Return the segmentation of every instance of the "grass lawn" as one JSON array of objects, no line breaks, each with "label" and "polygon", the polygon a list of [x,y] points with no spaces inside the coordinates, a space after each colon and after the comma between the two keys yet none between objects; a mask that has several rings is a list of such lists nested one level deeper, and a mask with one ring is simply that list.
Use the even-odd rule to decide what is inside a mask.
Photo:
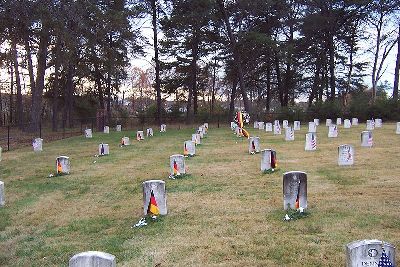
[{"label": "grass lawn", "polygon": [[[43,153],[34,153],[30,147],[3,153],[3,159],[0,163],[0,180],[5,182],[6,204],[0,211],[0,266],[67,266],[69,258],[77,253],[90,250],[104,251],[116,256],[118,266],[345,266],[345,244],[360,239],[380,239],[400,246],[400,136],[395,134],[395,123],[385,123],[382,128],[374,130],[374,148],[360,147],[360,132],[366,128],[364,123],[350,129],[339,128],[339,137],[328,139],[325,125],[318,126],[318,151],[304,151],[305,136],[307,125],[302,124],[302,131],[295,131],[295,141],[285,143],[283,134],[278,136],[248,127],[250,134],[261,136],[261,149],[272,148],[276,150],[280,170],[272,174],[262,174],[260,170],[260,154],[252,155],[247,154],[247,140],[236,138],[228,127],[218,129],[212,124],[208,135],[196,149],[197,156],[185,160],[190,176],[175,180],[168,179],[169,155],[183,153],[183,142],[190,139],[194,129],[168,130],[163,134],[156,132],[154,137],[137,143],[134,132],[94,133],[94,138],[75,137],[49,143],[44,140]],[[310,216],[296,221],[284,222],[282,179],[283,172],[294,170],[305,171],[308,175],[308,205]],[[168,214],[155,223],[143,228],[131,228],[142,216],[142,182],[151,179],[166,180]],[[355,165],[351,167],[337,167],[337,145],[346,143],[355,145]],[[55,158],[59,155],[68,155],[71,161],[71,175],[49,178],[49,174],[55,172]],[[110,144],[110,156],[98,158],[94,157],[101,142]],[[120,138],[125,134],[130,136],[132,145],[127,147],[119,147]]]}]

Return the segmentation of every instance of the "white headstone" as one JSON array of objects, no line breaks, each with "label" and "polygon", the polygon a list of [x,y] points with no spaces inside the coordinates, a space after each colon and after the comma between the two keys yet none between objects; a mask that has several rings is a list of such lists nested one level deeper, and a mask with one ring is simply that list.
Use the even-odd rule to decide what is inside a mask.
[{"label": "white headstone", "polygon": [[152,137],[154,135],[153,130],[152,128],[147,128],[146,132],[146,136],[148,137]]},{"label": "white headstone", "polygon": [[319,119],[314,119],[314,121],[313,121],[317,127],[318,125],[319,127]]},{"label": "white headstone", "polygon": [[353,126],[357,126],[358,124],[358,118],[352,118],[352,122],[351,122]]},{"label": "white headstone", "polygon": [[165,124],[161,124],[160,128],[160,132],[166,132],[166,125]]},{"label": "white headstone", "polygon": [[268,170],[274,171],[278,166],[277,162],[276,151],[275,151],[271,149],[266,149],[261,151],[261,171],[270,171]]},{"label": "white headstone", "polygon": [[374,127],[374,123],[375,125],[374,120],[367,120],[366,125],[366,129],[369,130],[374,130],[375,126]]},{"label": "white headstone", "polygon": [[326,127],[328,127],[332,124],[332,120],[330,119],[326,119]]},{"label": "white headstone", "polygon": [[361,146],[364,147],[372,147],[373,145],[373,136],[372,131],[362,131],[361,136]]},{"label": "white headstone", "polygon": [[234,122],[232,122],[230,123],[231,127],[230,125],[231,129],[231,130],[235,130],[236,129],[238,125]]},{"label": "white headstone", "polygon": [[92,129],[86,129],[85,132],[85,137],[88,138],[92,138]]},{"label": "white headstone", "polygon": [[206,132],[208,132],[209,126],[209,124],[207,123],[202,124],[204,125]]},{"label": "white headstone", "polygon": [[251,155],[252,154],[259,153],[260,151],[260,138],[256,136],[257,137],[252,136],[250,137],[249,138],[248,150]]},{"label": "white headstone", "polygon": [[258,129],[259,128],[258,125],[258,121],[254,121],[253,127],[255,128],[253,129]]},{"label": "white headstone", "polygon": [[84,252],[74,255],[69,261],[69,267],[116,267],[116,257],[108,253],[96,251],[86,251],[88,252]]},{"label": "white headstone", "polygon": [[340,145],[338,148],[338,165],[341,166],[349,166],[354,164],[354,147],[351,145],[343,144],[345,145]]},{"label": "white headstone", "polygon": [[317,137],[316,133],[308,133],[306,134],[305,149],[307,151],[312,151],[317,149]]},{"label": "white headstone", "polygon": [[258,122],[258,129],[263,130],[264,130],[265,125],[264,122]]},{"label": "white headstone", "polygon": [[35,138],[32,144],[33,145],[33,149],[35,152],[39,152],[43,150],[42,145],[43,147],[43,139],[41,138]]},{"label": "white headstone", "polygon": [[4,186],[4,182],[0,181],[0,207],[4,206],[5,204],[5,195]]},{"label": "white headstone", "polygon": [[151,199],[151,197],[154,197],[153,202],[154,200],[157,207],[158,207],[158,211],[159,215],[167,215],[167,202],[165,182],[161,180],[150,180],[143,182],[143,208],[144,214],[145,216],[149,214],[158,215],[156,211],[150,209]]},{"label": "white headstone", "polygon": [[273,130],[272,123],[266,123],[265,126],[265,131],[268,132],[272,132]]},{"label": "white headstone", "polygon": [[[396,125],[396,134],[400,134],[400,122],[397,122]],[[1,159],[1,147],[0,149],[0,161]]]},{"label": "white headstone", "polygon": [[56,173],[59,174],[69,174],[70,172],[70,162],[69,157],[65,156],[60,156],[56,158]]},{"label": "white headstone", "polygon": [[309,122],[309,127],[308,132],[316,133],[317,129],[315,122]]},{"label": "white headstone", "polygon": [[123,137],[121,140],[121,144],[122,146],[126,146],[130,145],[130,141],[129,137]]},{"label": "white headstone", "polygon": [[307,175],[305,172],[295,171],[290,171],[292,172],[287,172],[283,174],[283,185],[284,205],[284,209],[287,210],[288,208],[297,210],[301,208],[307,209]]},{"label": "white headstone", "polygon": [[191,140],[189,140],[184,142],[184,156],[194,156],[195,154],[195,142]]},{"label": "white headstone", "polygon": [[283,120],[282,125],[282,126],[285,130],[289,125],[289,124],[288,120]]},{"label": "white headstone", "polygon": [[380,118],[376,119],[375,120],[375,127],[377,128],[381,128],[382,126],[382,119],[378,119]]},{"label": "white headstone", "polygon": [[349,119],[345,119],[344,122],[344,128],[349,129],[347,128],[351,128],[351,121]]},{"label": "white headstone", "polygon": [[341,125],[342,123],[342,119],[341,118],[337,118],[336,123],[336,125]]},{"label": "white headstone", "polygon": [[202,144],[201,143],[201,139],[200,134],[192,134],[192,141],[194,141],[196,145]]},{"label": "white headstone", "polygon": [[202,129],[200,128],[195,132],[200,135],[200,138],[204,138],[204,133]]},{"label": "white headstone", "polygon": [[136,139],[139,141],[144,140],[144,132],[142,131],[137,131]]},{"label": "white headstone", "polygon": [[274,123],[273,130],[274,135],[280,135],[281,133],[281,128],[279,123],[275,124]]},{"label": "white headstone", "polygon": [[[381,266],[396,266],[395,253],[395,246],[389,243],[384,242],[379,240],[358,240],[350,243],[346,245],[347,267],[351,267],[372,266],[376,267]],[[392,265],[387,264],[379,265],[379,262],[383,251],[382,247],[383,247],[387,256],[392,264]]]},{"label": "white headstone", "polygon": [[170,156],[170,175],[173,176],[178,176],[186,173],[184,156],[179,154],[174,155]]},{"label": "white headstone", "polygon": [[294,133],[294,129],[292,127],[289,127],[285,128],[285,141],[294,141],[295,139]]},{"label": "white headstone", "polygon": [[294,121],[294,130],[297,131],[301,130],[301,122],[299,121]]},{"label": "white headstone", "polygon": [[336,138],[338,135],[338,127],[336,125],[332,124],[331,124],[328,129],[328,138]]},{"label": "white headstone", "polygon": [[109,146],[110,145],[106,144],[101,143],[103,144],[99,144],[98,151],[99,151],[99,155],[101,156],[105,155],[109,155]]},{"label": "white headstone", "polygon": [[120,125],[116,125],[116,130],[117,132],[121,132],[122,130],[122,126]]},{"label": "white headstone", "polygon": [[104,128],[103,132],[107,134],[109,134],[109,126],[104,126]]},{"label": "white headstone", "polygon": [[240,127],[236,127],[235,129],[235,133],[237,137],[241,137],[242,135],[242,129]]}]

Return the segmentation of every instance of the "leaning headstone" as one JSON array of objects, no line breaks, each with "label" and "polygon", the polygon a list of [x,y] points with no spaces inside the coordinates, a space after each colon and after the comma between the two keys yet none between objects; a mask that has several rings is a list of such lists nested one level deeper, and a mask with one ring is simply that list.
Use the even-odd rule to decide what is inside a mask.
[{"label": "leaning headstone", "polygon": [[283,184],[284,206],[284,210],[291,209],[307,209],[307,175],[305,172],[295,171],[290,171],[292,172],[287,172],[283,174]]},{"label": "leaning headstone", "polygon": [[70,173],[70,162],[69,157],[65,156],[60,156],[56,158],[56,171],[57,175],[68,174]]},{"label": "leaning headstone", "polygon": [[[346,245],[346,254],[347,262],[346,267],[376,266],[374,267],[383,266],[396,266],[395,253],[395,246],[389,243],[378,240],[359,240],[350,243]],[[386,262],[380,262],[383,252],[387,255]],[[388,259],[391,263],[387,262]]]},{"label": "leaning headstone", "polygon": [[382,119],[378,119],[380,118],[376,119],[375,120],[375,127],[377,128],[381,128],[382,126]]},{"label": "leaning headstone", "polygon": [[278,120],[278,123],[274,123],[273,130],[274,135],[280,135],[281,133],[281,128]]},{"label": "leaning headstone", "polygon": [[342,119],[341,118],[337,118],[336,123],[336,125],[341,125],[342,123]]},{"label": "leaning headstone", "polygon": [[328,129],[328,138],[336,138],[338,135],[338,127],[336,125],[332,124],[331,124]]},{"label": "leaning headstone", "polygon": [[255,128],[253,129],[258,129],[259,128],[258,125],[258,121],[254,121],[253,127]]},{"label": "leaning headstone", "polygon": [[184,156],[194,156],[195,154],[195,142],[191,140],[189,140],[184,142]]},{"label": "leaning headstone", "polygon": [[142,131],[137,131],[136,139],[139,141],[144,140],[144,132]]},{"label": "leaning headstone", "polygon": [[375,124],[373,120],[367,120],[366,125],[366,129],[369,130],[374,130],[375,126],[374,128],[374,124]]},{"label": "leaning headstone", "polygon": [[[400,134],[400,122],[397,122],[396,125],[396,134]],[[0,161],[1,159],[1,147],[0,149]]]},{"label": "leaning headstone", "polygon": [[308,133],[306,134],[305,149],[307,151],[312,151],[317,149],[317,138],[316,133]]},{"label": "leaning headstone", "polygon": [[41,138],[35,138],[32,144],[34,152],[39,152],[43,150],[43,139]]},{"label": "leaning headstone", "polygon": [[258,122],[258,129],[263,130],[264,130],[265,126],[264,122]]},{"label": "leaning headstone", "polygon": [[174,155],[170,156],[170,177],[174,177],[179,176],[186,173],[185,167],[185,163],[184,156],[179,154]]},{"label": "leaning headstone", "polygon": [[294,121],[294,127],[293,127],[295,131],[297,131],[301,130],[301,122],[299,121]]},{"label": "leaning headstone", "polygon": [[160,128],[160,132],[166,132],[166,125],[165,124],[161,124]]},{"label": "leaning headstone", "polygon": [[289,124],[288,120],[283,120],[282,125],[282,126],[285,130],[289,125]]},{"label": "leaning headstone", "polygon": [[332,119],[326,119],[326,127],[329,127],[332,123]]},{"label": "leaning headstone", "polygon": [[4,182],[0,181],[0,207],[4,206],[5,204],[5,195],[4,186]]},{"label": "leaning headstone", "polygon": [[351,122],[353,126],[357,126],[358,124],[358,118],[352,118],[352,122]]},{"label": "leaning headstone", "polygon": [[116,130],[117,132],[121,132],[122,130],[122,126],[120,125],[116,125]]},{"label": "leaning headstone", "polygon": [[272,172],[276,170],[278,166],[277,162],[276,151],[275,151],[271,149],[266,149],[261,151],[261,171],[264,172],[272,171]]},{"label": "leaning headstone", "polygon": [[272,132],[273,130],[272,123],[266,123],[265,126],[265,131],[268,132]]},{"label": "leaning headstone", "polygon": [[372,131],[362,131],[361,136],[361,146],[364,147],[372,147],[373,145],[373,138]]},{"label": "leaning headstone", "polygon": [[109,134],[109,126],[104,126],[104,128],[103,132],[107,134]]},{"label": "leaning headstone", "polygon": [[195,145],[197,145],[201,144],[201,139],[199,134],[192,134],[192,141],[196,142],[195,143]]},{"label": "leaning headstone", "polygon": [[354,164],[354,147],[351,145],[343,144],[345,145],[340,145],[338,148],[338,165],[341,166],[349,166]]},{"label": "leaning headstone", "polygon": [[129,137],[123,137],[121,140],[121,144],[122,146],[126,146],[130,145],[130,141]]},{"label": "leaning headstone", "polygon": [[351,128],[351,123],[349,119],[345,119],[344,122],[344,128],[348,129]]},{"label": "leaning headstone", "polygon": [[152,128],[147,128],[146,132],[146,136],[148,137],[152,137],[154,135],[153,130]]},{"label": "leaning headstone", "polygon": [[69,267],[116,267],[116,257],[111,254],[103,252],[97,251],[86,251],[88,252],[84,252],[74,255],[69,261]]},{"label": "leaning headstone", "polygon": [[109,155],[109,145],[107,144],[105,144],[101,143],[103,144],[99,144],[99,149],[98,147],[99,154],[100,156]]},{"label": "leaning headstone", "polygon": [[289,127],[285,128],[285,141],[294,141],[295,139],[294,133],[294,129],[292,127]]},{"label": "leaning headstone", "polygon": [[309,127],[308,132],[316,133],[317,129],[315,122],[309,122]]},{"label": "leaning headstone", "polygon": [[317,127],[318,125],[319,127],[319,119],[314,119],[313,121]]},{"label": "leaning headstone", "polygon": [[256,136],[252,136],[250,137],[249,138],[248,150],[251,155],[252,154],[259,153],[260,151],[260,138]]},{"label": "leaning headstone", "polygon": [[92,129],[86,129],[85,132],[85,137],[88,138],[92,138]]},{"label": "leaning headstone", "polygon": [[165,182],[161,180],[149,180],[144,182],[143,183],[143,207],[144,215],[167,215],[167,200],[166,193]]}]

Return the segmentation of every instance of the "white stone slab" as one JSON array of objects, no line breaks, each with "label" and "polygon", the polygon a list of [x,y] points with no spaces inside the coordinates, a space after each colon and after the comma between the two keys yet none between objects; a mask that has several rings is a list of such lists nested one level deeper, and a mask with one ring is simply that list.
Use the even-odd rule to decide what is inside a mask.
[{"label": "white stone slab", "polygon": [[305,149],[307,151],[313,151],[317,149],[317,137],[316,133],[308,133],[306,134]]},{"label": "white stone slab", "polygon": [[35,138],[32,144],[34,152],[41,152],[43,149],[43,139],[41,138]]},{"label": "white stone slab", "polygon": [[109,145],[107,144],[102,144],[104,143],[100,144],[99,145],[98,149],[99,153],[98,155],[102,156],[107,155],[109,155]]},{"label": "white stone slab", "polygon": [[116,125],[116,130],[117,132],[121,132],[122,130],[122,126],[120,125]]},{"label": "white stone slab", "polygon": [[316,122],[309,122],[308,132],[316,133],[317,131],[317,127],[315,123]]},{"label": "white stone slab", "polygon": [[85,137],[88,138],[92,138],[92,129],[86,129],[85,132]]},{"label": "white stone slab", "polygon": [[[381,256],[383,251],[382,246],[384,249],[386,254],[393,265],[396,266],[395,255],[396,250],[395,246],[389,243],[378,240],[359,240],[350,243],[346,245],[346,254],[347,258],[346,267],[352,267],[371,266],[378,267]],[[390,266],[388,265],[382,265],[385,266]]]},{"label": "white stone slab", "polygon": [[297,171],[290,171],[292,172],[287,172],[283,174],[283,187],[284,205],[284,209],[287,210],[288,208],[292,209],[296,209],[296,210],[300,208],[307,209],[307,175],[305,172]]},{"label": "white stone slab", "polygon": [[276,151],[275,151],[271,149],[266,149],[261,151],[261,171],[275,170],[278,166],[276,154]]},{"label": "white stone slab", "polygon": [[143,207],[144,215],[146,215],[150,213],[149,211],[149,207],[151,195],[153,193],[159,212],[160,215],[167,215],[167,200],[165,182],[161,180],[150,180],[143,182]]},{"label": "white stone slab", "polygon": [[338,127],[336,125],[332,124],[331,124],[328,129],[328,138],[337,138],[338,136]]},{"label": "white stone slab", "polygon": [[248,140],[249,140],[248,146],[248,150],[250,154],[260,153],[260,138],[256,136],[250,136]]},{"label": "white stone slab", "polygon": [[65,156],[60,156],[56,158],[56,173],[59,174],[69,174],[70,172],[70,161],[69,157]]},{"label": "white stone slab", "polygon": [[352,125],[354,126],[358,126],[359,122],[358,123],[358,118],[352,118]]},{"label": "white stone slab", "polygon": [[130,141],[129,137],[123,137],[121,140],[121,145],[124,146],[129,146],[130,145]]},{"label": "white stone slab", "polygon": [[104,126],[103,132],[106,134],[110,134],[109,133],[110,129],[109,131],[109,126]]},{"label": "white stone slab", "polygon": [[147,137],[151,137],[155,134],[154,133],[152,128],[147,128],[146,131],[146,135]]},{"label": "white stone slab", "polygon": [[189,140],[184,142],[184,156],[194,156],[196,153],[196,149],[195,142],[191,140]]},{"label": "white stone slab", "polygon": [[139,141],[144,140],[144,132],[142,131],[137,131],[136,139]]},{"label": "white stone slab", "polygon": [[372,147],[373,145],[373,135],[372,131],[362,131],[361,136],[361,146],[364,147]]},{"label": "white stone slab", "polygon": [[286,128],[285,129],[285,141],[294,141],[295,139],[294,129],[292,127],[288,127]]},{"label": "white stone slab", "polygon": [[293,127],[295,131],[297,131],[301,130],[301,122],[299,121],[294,121],[294,127]]},{"label": "white stone slab", "polygon": [[272,123],[266,123],[265,126],[265,131],[268,132],[272,132],[273,131],[273,127]]},{"label": "white stone slab", "polygon": [[116,257],[108,253],[96,251],[86,251],[88,252],[84,252],[74,255],[69,261],[69,267],[116,267]]},{"label": "white stone slab", "polygon": [[349,119],[345,119],[344,122],[344,128],[348,129],[351,128],[351,121]]},{"label": "white stone slab", "polygon": [[170,175],[173,176],[181,175],[186,173],[186,171],[184,155],[177,154],[175,155],[171,155],[170,158]]},{"label": "white stone slab", "polygon": [[341,166],[350,166],[354,164],[354,148],[352,145],[344,144],[345,145],[340,145],[338,148],[338,165]]}]

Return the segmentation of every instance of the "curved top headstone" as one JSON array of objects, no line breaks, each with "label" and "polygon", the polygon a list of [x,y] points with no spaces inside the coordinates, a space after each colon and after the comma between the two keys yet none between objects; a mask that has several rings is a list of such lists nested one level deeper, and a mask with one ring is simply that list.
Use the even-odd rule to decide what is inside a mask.
[{"label": "curved top headstone", "polygon": [[389,243],[380,241],[381,240],[372,239],[374,240],[360,240],[354,241],[346,245],[347,261],[347,267],[370,266],[378,266],[379,261],[382,254],[382,246],[385,250],[385,252],[388,257],[393,265],[396,266],[395,259],[395,246]]},{"label": "curved top headstone", "polygon": [[84,252],[74,255],[69,261],[69,267],[115,267],[116,265],[116,259],[114,255],[108,253],[97,251],[86,251],[88,252]]}]

